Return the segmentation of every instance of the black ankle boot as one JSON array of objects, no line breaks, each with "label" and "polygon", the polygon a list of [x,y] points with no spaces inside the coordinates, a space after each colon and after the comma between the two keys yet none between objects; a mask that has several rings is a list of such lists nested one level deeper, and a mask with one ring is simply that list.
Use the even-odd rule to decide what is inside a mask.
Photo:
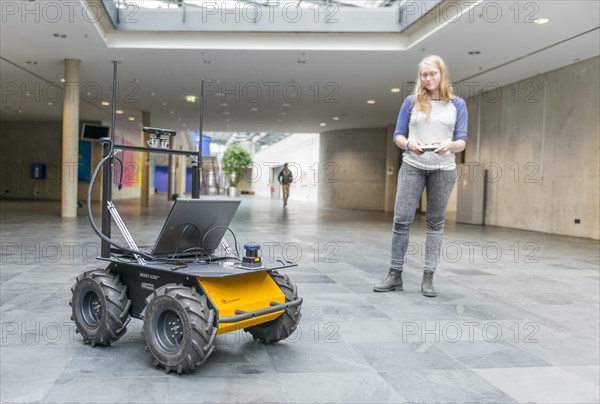
[{"label": "black ankle boot", "polygon": [[434,272],[430,271],[424,271],[423,276],[421,288],[422,290],[422,294],[427,297],[436,297],[437,293],[433,285],[433,278]]},{"label": "black ankle boot", "polygon": [[384,281],[375,285],[373,289],[376,292],[387,292],[396,290],[403,291],[402,272],[396,270],[390,269],[388,275]]}]

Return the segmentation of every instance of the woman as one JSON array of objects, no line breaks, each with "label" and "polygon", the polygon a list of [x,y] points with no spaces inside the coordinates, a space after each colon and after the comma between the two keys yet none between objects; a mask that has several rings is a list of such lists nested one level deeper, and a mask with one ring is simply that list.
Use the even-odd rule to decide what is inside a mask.
[{"label": "woman", "polygon": [[465,149],[467,137],[467,111],[465,101],[453,95],[448,70],[443,60],[438,56],[427,56],[420,62],[414,94],[407,97],[401,107],[393,139],[396,145],[404,150],[403,161],[399,174],[394,215],[391,264],[387,278],[373,287],[375,292],[385,292],[403,289],[402,272],[409,240],[409,230],[414,218],[415,210],[425,188],[427,196],[425,259],[421,289],[424,296],[431,297],[437,296],[433,283],[433,277],[440,255],[445,213],[449,197],[456,180],[456,170],[455,155]]}]

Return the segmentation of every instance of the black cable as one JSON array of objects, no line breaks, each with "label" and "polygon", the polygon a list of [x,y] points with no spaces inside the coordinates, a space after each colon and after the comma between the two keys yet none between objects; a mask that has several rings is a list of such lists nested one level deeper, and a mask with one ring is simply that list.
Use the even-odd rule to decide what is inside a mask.
[{"label": "black cable", "polygon": [[[91,203],[92,197],[91,198],[93,186],[100,169],[109,159],[114,158],[111,153],[102,159],[96,168],[91,178],[90,183],[88,187],[87,198],[87,202],[88,218],[91,226],[94,231],[101,239],[114,246],[120,250],[136,255],[140,256],[149,260],[155,261],[157,257],[141,252],[142,251],[137,251],[121,246],[106,236],[99,230],[94,221],[93,216]],[[111,140],[111,151],[113,147]]]},{"label": "black cable", "polygon": [[114,156],[114,160],[115,158],[120,164],[120,168],[121,168],[120,172],[120,176],[118,186],[118,190],[120,190],[122,189],[123,171],[123,164],[121,160],[118,157]]},{"label": "black cable", "polygon": [[234,232],[228,227],[226,226],[216,226],[207,231],[204,236],[202,240],[202,245],[204,248],[204,243],[206,238],[211,231],[221,228],[223,228],[227,230],[231,233],[234,240],[236,255],[237,255],[237,259],[239,259],[239,252],[237,243],[237,239]]},{"label": "black cable", "polygon": [[[187,228],[191,226],[195,228],[199,235],[200,235],[200,231],[198,228],[198,227],[191,223],[187,223],[183,229],[180,235],[175,251],[171,257],[169,258],[174,259],[177,255],[177,253],[181,244],[182,238],[183,240],[183,235],[184,235]],[[190,249],[183,251],[182,254],[186,251],[187,251]]]}]

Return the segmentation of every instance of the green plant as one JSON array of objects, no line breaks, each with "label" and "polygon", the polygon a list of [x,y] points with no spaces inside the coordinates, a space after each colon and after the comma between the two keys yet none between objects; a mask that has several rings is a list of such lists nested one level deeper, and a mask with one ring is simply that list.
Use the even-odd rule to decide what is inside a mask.
[{"label": "green plant", "polygon": [[224,173],[226,174],[229,181],[229,185],[236,188],[251,161],[249,153],[238,144],[234,144],[226,149],[222,158],[222,168]]}]

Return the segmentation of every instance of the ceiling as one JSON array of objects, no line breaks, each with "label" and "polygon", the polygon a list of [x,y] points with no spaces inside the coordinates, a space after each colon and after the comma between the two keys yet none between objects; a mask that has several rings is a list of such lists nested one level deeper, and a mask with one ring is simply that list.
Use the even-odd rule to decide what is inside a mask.
[{"label": "ceiling", "polygon": [[[468,97],[483,89],[492,89],[600,55],[599,5],[597,1],[485,1],[457,19],[432,18],[419,21],[404,33],[291,33],[121,32],[91,21],[73,5],[70,14],[64,11],[60,19],[40,5],[36,14],[23,12],[31,1],[24,1],[16,12],[3,7],[0,34],[0,61],[2,88],[1,120],[60,120],[62,115],[61,80],[64,76],[64,58],[81,59],[81,100],[80,115],[83,120],[110,122],[111,106],[101,106],[101,101],[110,101],[113,69],[112,60],[119,60],[118,75],[118,125],[130,117],[141,123],[141,111],[151,111],[151,125],[181,131],[198,130],[201,104],[186,102],[186,95],[200,96],[201,79],[206,83],[204,132],[313,133],[348,128],[383,127],[395,124],[400,105],[416,76],[417,63],[427,54],[440,54],[449,65],[459,96]],[[531,17],[551,19],[546,25],[531,24]],[[393,87],[403,89],[398,93],[390,92]]]}]

